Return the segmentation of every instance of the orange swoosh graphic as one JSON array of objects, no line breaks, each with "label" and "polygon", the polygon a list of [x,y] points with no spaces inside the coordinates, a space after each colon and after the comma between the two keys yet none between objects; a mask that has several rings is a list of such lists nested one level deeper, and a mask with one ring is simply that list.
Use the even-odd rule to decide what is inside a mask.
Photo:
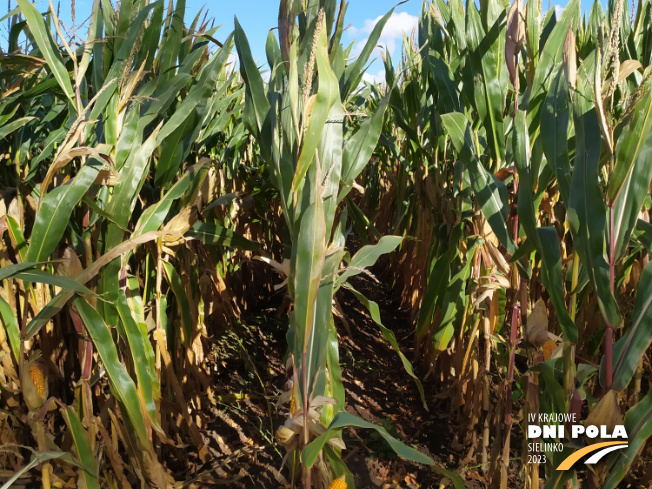
[{"label": "orange swoosh graphic", "polygon": [[598,450],[605,447],[616,445],[621,445],[626,443],[626,439],[622,441],[603,442],[590,445],[578,450],[565,459],[557,468],[556,470],[567,470],[571,468],[579,459],[586,455],[590,453]]}]

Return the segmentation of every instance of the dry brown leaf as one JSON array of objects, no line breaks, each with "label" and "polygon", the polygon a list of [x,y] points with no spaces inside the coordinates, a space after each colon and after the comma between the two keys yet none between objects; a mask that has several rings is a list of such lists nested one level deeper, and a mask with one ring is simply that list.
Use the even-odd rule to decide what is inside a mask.
[{"label": "dry brown leaf", "polygon": [[548,339],[547,329],[548,325],[547,309],[544,301],[539,298],[527,319],[527,325],[525,329],[525,335],[528,342],[534,346],[539,347],[543,346]]}]

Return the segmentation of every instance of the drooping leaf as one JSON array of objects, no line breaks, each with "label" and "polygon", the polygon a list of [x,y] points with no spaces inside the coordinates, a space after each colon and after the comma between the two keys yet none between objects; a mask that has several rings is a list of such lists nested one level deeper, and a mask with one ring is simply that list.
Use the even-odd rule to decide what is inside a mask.
[{"label": "drooping leaf", "polygon": [[[165,231],[151,231],[142,235],[126,240],[97,259],[87,268],[82,273],[75,277],[75,281],[81,284],[85,284],[97,275],[102,268],[118,257],[133,250],[136,246],[153,240],[165,234]],[[25,340],[32,338],[56,313],[60,311],[73,296],[75,292],[71,289],[64,289],[55,296],[28,324],[26,328]],[[5,267],[0,270],[0,280],[2,277],[2,273],[9,267]],[[34,263],[29,263],[25,268],[33,267]]]},{"label": "drooping leaf", "polygon": [[346,270],[338,277],[337,284],[343,284],[349,278],[363,272],[365,268],[369,267],[375,264],[377,260],[380,256],[391,252],[403,241],[403,237],[399,236],[383,236],[377,244],[364,246],[353,256]]},{"label": "drooping leaf", "polygon": [[433,459],[406,445],[390,435],[384,428],[373,424],[363,420],[346,412],[340,412],[335,417],[325,433],[321,435],[307,445],[303,450],[301,456],[302,462],[308,467],[312,467],[325,444],[332,438],[340,433],[343,428],[349,427],[369,429],[374,430],[380,434],[397,454],[404,459],[428,465],[436,465]]},{"label": "drooping leaf", "polygon": [[368,299],[362,294],[355,290],[350,284],[346,283],[342,286],[351,291],[360,302],[366,307],[375,323],[378,325],[385,339],[399,356],[406,372],[413,378],[420,394],[421,400],[425,409],[428,410],[425,398],[424,390],[421,382],[418,377],[414,374],[413,367],[411,363],[403,353],[401,352],[393,331],[383,325],[380,315],[380,311],[377,303]]},{"label": "drooping leaf", "polygon": [[259,252],[259,247],[258,243],[247,239],[238,233],[224,227],[218,223],[212,224],[197,222],[193,226],[186,234],[186,236],[199,240],[203,243],[209,245],[215,245],[231,247],[250,251]]}]

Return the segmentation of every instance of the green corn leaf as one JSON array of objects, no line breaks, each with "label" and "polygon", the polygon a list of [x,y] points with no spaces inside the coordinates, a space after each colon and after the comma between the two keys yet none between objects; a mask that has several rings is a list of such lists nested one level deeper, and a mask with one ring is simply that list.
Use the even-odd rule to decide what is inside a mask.
[{"label": "green corn leaf", "polygon": [[431,53],[427,56],[429,61],[428,66],[438,91],[446,113],[449,112],[460,112],[463,110],[460,102],[460,97],[459,90],[456,85],[452,71],[448,64],[437,55]]},{"label": "green corn leaf", "polygon": [[[181,51],[182,39],[184,35],[184,17],[186,6],[186,0],[178,0],[170,18],[166,24],[165,33],[161,42],[158,55],[162,79],[168,79],[174,76],[174,68],[177,64],[177,59],[181,58]],[[173,4],[170,2],[170,9]]]},{"label": "green corn leaf", "polygon": [[341,182],[341,175],[343,168],[343,125],[345,117],[341,105],[336,104],[331,107],[328,117],[329,122],[325,124],[317,149],[323,181],[321,189],[321,197],[323,201],[324,215],[326,226],[325,235],[330,236],[335,218],[338,203],[338,194]]},{"label": "green corn leaf", "polygon": [[485,126],[492,156],[497,163],[499,168],[505,156],[505,145],[502,113],[503,114],[508,83],[507,68],[505,60],[505,36],[506,10],[502,12],[485,31],[478,13],[474,6],[470,6],[467,10],[467,45],[470,51],[469,56],[471,70],[480,75],[480,83],[474,83],[474,96],[479,115]]},{"label": "green corn leaf", "polygon": [[465,262],[463,265],[459,257],[455,257],[451,264],[451,279],[445,282],[445,288],[441,302],[441,318],[436,325],[432,337],[432,344],[434,351],[438,353],[443,351],[448,347],[453,336],[461,326],[468,302],[470,294],[466,293],[467,283],[471,273],[471,265],[476,248],[483,242],[479,239],[474,239],[467,249]]},{"label": "green corn leaf", "polygon": [[[165,234],[165,231],[151,231],[144,234],[124,241],[110,250],[99,258],[94,261],[93,264],[80,273],[74,280],[81,284],[85,284],[97,275],[100,270],[116,258],[133,250],[136,246],[153,240]],[[64,289],[51,300],[28,324],[26,328],[25,340],[29,340],[57,313],[62,310],[65,305],[74,295],[74,290],[68,289]],[[3,273],[7,267],[3,267],[0,271],[0,279],[4,278]],[[25,268],[33,267],[35,264],[30,262]]]},{"label": "green corn leaf", "polygon": [[167,216],[172,205],[177,199],[181,198],[190,185],[192,180],[199,178],[203,178],[202,175],[205,174],[205,163],[200,163],[187,170],[181,179],[157,202],[148,207],[143,213],[136,224],[133,235],[136,236],[159,228]]},{"label": "green corn leaf", "polygon": [[[334,325],[331,325],[329,329],[327,343],[327,354],[326,358],[331,386],[331,396],[339,403],[335,408],[339,410],[344,408],[345,404],[345,389],[342,380],[342,373],[339,356],[339,342],[337,330]],[[329,424],[332,420],[328,420]]]},{"label": "green corn leaf", "polygon": [[69,101],[72,107],[76,107],[74,94],[69,74],[64,64],[58,48],[54,42],[50,30],[45,23],[43,17],[34,6],[27,0],[16,0],[20,7],[38,47],[47,63],[49,68]]},{"label": "green corn leaf", "polygon": [[554,79],[554,73],[558,67],[562,60],[564,45],[569,27],[579,20],[580,4],[579,0],[571,0],[564,9],[561,17],[557,22],[545,42],[535,72],[529,101],[528,114],[528,121],[534,121],[530,123],[538,125],[540,115],[541,107],[546,97],[550,86]]},{"label": "green corn leaf", "polygon": [[21,9],[19,5],[13,9],[9,10],[1,19],[0,17],[0,22],[4,22],[6,20],[11,18],[12,17],[21,13]]},{"label": "green corn leaf", "polygon": [[403,241],[403,237],[399,236],[383,236],[377,244],[363,246],[353,257],[344,272],[337,279],[337,284],[343,284],[351,277],[363,272],[368,267],[374,265],[380,256],[391,252]]},{"label": "green corn leaf", "polygon": [[17,274],[30,269],[35,268],[45,263],[46,262],[27,262],[18,264],[7,265],[0,268],[0,281],[14,276]]},{"label": "green corn leaf", "polygon": [[380,239],[382,236],[375,226],[350,197],[346,197],[347,207],[351,212],[352,221],[358,235],[360,236],[363,243],[368,243],[368,234],[371,233],[375,238]]},{"label": "green corn leaf", "polygon": [[[155,79],[139,91],[137,95],[150,98],[149,103],[144,104],[143,108],[140,113],[137,123],[138,131],[136,134],[140,135],[144,129],[163,115],[179,96],[179,94],[193,79],[193,74],[179,70],[170,80],[163,81],[159,77]],[[186,65],[186,69],[190,70],[193,68]]]},{"label": "green corn leaf", "polygon": [[32,180],[36,175],[39,169],[41,168],[39,164],[44,160],[51,157],[56,147],[60,146],[68,132],[64,126],[51,132],[50,133],[43,144],[43,148],[40,154],[30,162],[30,171],[23,181],[27,182]]},{"label": "green corn leaf", "polygon": [[296,256],[293,256],[292,270],[293,270],[295,297],[294,319],[296,329],[297,345],[301,350],[298,354],[299,359],[308,349],[307,343],[310,336],[316,311],[317,295],[321,280],[322,270],[324,266],[325,236],[325,226],[322,206],[319,201],[314,204],[310,205],[303,214],[300,223],[296,245]]},{"label": "green corn leaf", "polygon": [[82,298],[78,297],[73,301],[99,354],[108,376],[112,391],[124,408],[138,441],[139,447],[144,450],[149,450],[150,444],[146,428],[147,424],[142,413],[137,389],[134,382],[123,365],[119,358],[116,346],[109,329],[97,311]]},{"label": "green corn leaf", "polygon": [[22,280],[29,283],[34,282],[47,284],[56,286],[64,289],[73,291],[77,293],[95,295],[94,292],[78,282],[72,279],[58,275],[53,275],[47,272],[39,270],[30,270],[15,274],[14,278]]},{"label": "green corn leaf", "polygon": [[389,343],[400,358],[406,372],[412,377],[419,392],[422,403],[425,409],[428,410],[425,398],[425,394],[422,384],[419,379],[414,373],[413,366],[406,356],[401,352],[395,336],[394,332],[382,324],[379,307],[376,302],[369,300],[362,294],[356,290],[349,284],[346,283],[342,286],[352,292],[355,296],[365,307],[369,312],[374,322],[378,325],[385,340]]},{"label": "green corn leaf", "polygon": [[340,412],[334,418],[327,431],[308,444],[303,450],[301,454],[301,460],[306,467],[311,468],[314,464],[327,441],[340,434],[343,428],[350,427],[376,430],[383,437],[394,451],[401,457],[407,460],[431,466],[436,464],[431,458],[408,446],[393,437],[382,427],[373,424],[346,412]]},{"label": "green corn leaf", "polygon": [[[463,53],[467,48],[467,39],[464,3],[460,0],[451,0],[447,3],[450,8],[450,16],[452,20],[454,37],[453,38],[453,43],[456,47],[459,53]],[[442,1],[438,3],[440,7],[444,6]],[[442,12],[448,10],[442,8]]]},{"label": "green corn leaf", "polygon": [[533,73],[537,66],[539,58],[539,46],[541,35],[541,31],[540,27],[541,23],[541,5],[537,2],[526,2],[526,33],[528,60],[530,72],[527,78],[530,84]]},{"label": "green corn leaf", "polygon": [[[114,224],[109,224],[104,244],[105,250],[117,246],[123,241],[124,233],[123,229],[127,228],[141,190],[149,173],[148,170],[152,155],[157,146],[157,138],[163,122],[160,122],[141,146],[137,144],[140,139],[134,140],[134,150],[129,150],[117,181],[114,187],[112,196],[105,209],[107,213],[113,216]],[[110,301],[116,301],[118,290],[118,283],[119,263],[116,259],[101,276],[97,291],[106,295]],[[114,308],[103,309],[103,305],[99,305],[104,318],[111,323],[117,322]],[[157,100],[155,107],[160,108],[165,107],[165,103],[171,103],[171,89],[165,89],[163,100]],[[141,125],[148,116],[145,115],[132,124]],[[131,112],[137,114],[136,109]]]},{"label": "green corn leaf", "polygon": [[627,412],[624,422],[625,428],[628,435],[628,447],[618,451],[618,455],[609,460],[608,476],[602,487],[605,489],[614,489],[630,470],[631,466],[638,454],[644,447],[647,441],[652,435],[652,389],[650,389],[644,398]]},{"label": "green corn leaf", "polygon": [[159,432],[163,432],[157,421],[158,406],[160,398],[160,387],[154,363],[154,351],[148,335],[147,326],[143,323],[137,323],[132,313],[132,307],[123,290],[120,290],[115,304],[124,327],[126,337],[133,360],[134,367],[138,383],[138,394],[149,415],[151,423]]},{"label": "green corn leaf", "polygon": [[606,322],[613,327],[618,327],[620,322],[619,310],[609,284],[609,268],[604,258],[605,239],[604,234],[606,219],[606,208],[599,182],[598,168],[601,151],[602,139],[597,114],[587,89],[578,93],[573,102],[573,110],[576,138],[576,154],[567,211],[567,216],[576,249],[589,274],[598,298],[599,307]]},{"label": "green corn leaf", "polygon": [[556,229],[552,226],[537,228],[537,235],[540,246],[542,261],[541,271],[542,281],[548,292],[555,311],[566,340],[572,343],[576,343],[578,339],[577,327],[571,318],[566,308],[563,281],[561,250],[558,235]]},{"label": "green corn leaf", "polygon": [[391,91],[389,89],[387,93],[381,100],[373,114],[361,124],[359,129],[351,138],[347,140],[344,146],[342,158],[342,186],[337,201],[341,202],[350,191],[355,180],[369,162],[371,156],[377,144],[382,130],[382,126]]},{"label": "green corn leaf", "polygon": [[[336,453],[336,449],[327,444],[324,447],[324,454],[335,475],[344,475],[347,487],[355,488],[355,480],[353,475],[341,458],[341,453]],[[341,452],[338,449],[337,452]]]},{"label": "green corn leaf", "polygon": [[[306,351],[306,372],[309,383],[307,398],[311,399],[316,395],[322,395],[326,393],[341,393],[343,401],[344,385],[337,385],[334,379],[327,375],[324,366],[328,364],[328,356],[334,356],[335,351],[329,351],[333,346],[330,340],[334,326],[332,311],[333,307],[334,275],[344,253],[343,250],[326,257],[321,274],[323,278],[319,286],[314,312],[314,321],[306,331],[308,339],[308,345]],[[336,410],[340,410],[344,407],[343,403],[339,406],[325,406],[321,413],[322,423],[329,423]],[[295,297],[299,296],[301,292],[295,292]],[[303,391],[299,398],[303,399]]]},{"label": "green corn leaf", "polygon": [[[193,108],[187,107],[182,108],[178,107],[174,115],[184,114],[185,118],[174,130],[171,134],[166,135],[164,139],[159,136],[159,143],[161,155],[156,164],[156,168],[154,182],[157,187],[167,187],[174,178],[178,171],[180,166],[190,153],[192,145],[198,134],[201,128],[197,115]],[[164,127],[169,125],[172,117]],[[189,109],[187,112],[183,109]]]},{"label": "green corn leaf", "polygon": [[94,0],[91,12],[90,21],[86,40],[83,47],[82,59],[80,61],[78,65],[75,83],[78,87],[81,85],[90,64],[92,50],[93,46],[96,41],[98,32],[98,25],[100,21],[99,16],[100,4],[100,0]]},{"label": "green corn leaf", "polygon": [[[626,333],[613,345],[613,372],[612,389],[622,391],[627,387],[637,368],[641,358],[645,353],[652,342],[652,263],[648,263],[641,275],[637,288],[635,305],[632,315],[632,323]],[[601,367],[601,377],[604,378],[604,358]]]},{"label": "green corn leaf", "polygon": [[559,68],[551,84],[542,109],[541,122],[541,137],[543,141],[543,150],[547,160],[557,179],[559,189],[563,202],[567,204],[569,200],[571,176],[571,169],[569,160],[568,141],[569,108],[570,102],[567,83],[563,71]]},{"label": "green corn leaf", "polygon": [[555,227],[537,227],[537,221],[536,216],[538,212],[534,199],[534,193],[530,164],[530,146],[525,112],[519,110],[514,121],[513,148],[514,161],[519,175],[518,212],[520,223],[523,227],[529,240],[533,243],[540,254],[542,259],[542,265],[540,270],[542,282],[549,294],[557,315],[566,340],[576,344],[578,338],[577,329],[566,308],[564,285],[562,273],[561,252],[558,236]]},{"label": "green corn leaf", "polygon": [[262,129],[263,123],[270,109],[270,105],[264,93],[264,87],[262,78],[254,61],[251,52],[248,40],[241,26],[236,17],[234,21],[235,28],[234,33],[235,43],[240,62],[240,72],[245,83],[246,89],[245,106],[243,114],[243,121],[253,134],[259,134]]},{"label": "green corn leaf", "polygon": [[193,226],[185,235],[192,238],[198,239],[203,243],[207,245],[214,245],[230,247],[259,253],[260,249],[258,243],[247,239],[238,233],[224,227],[218,223],[212,224],[197,222]]},{"label": "green corn leaf", "polygon": [[361,80],[364,73],[364,69],[378,41],[387,22],[395,10],[391,9],[390,11],[378,20],[369,36],[365,45],[355,61],[347,66],[343,75],[340,80],[340,90],[342,99],[345,100],[353,90],[357,87]]},{"label": "green corn leaf", "polygon": [[[135,206],[137,198],[148,172],[146,171],[149,165],[151,156],[157,145],[157,138],[160,127],[158,127],[136,151],[132,151],[126,161],[115,185],[112,197],[106,208],[106,212],[114,216],[115,220],[123,227],[127,227],[131,215]],[[122,232],[120,229],[119,233],[121,238]],[[112,245],[118,244],[113,242]]]},{"label": "green corn leaf", "polygon": [[[139,130],[138,123],[143,120],[139,118],[139,112],[135,106],[132,110],[128,110],[123,121],[120,134],[116,143],[115,158],[115,165],[117,170],[121,170],[133,148],[134,152],[142,142],[142,132]],[[114,110],[117,112],[117,105]],[[113,111],[113,107],[110,107],[111,111]]]},{"label": "green corn leaf", "polygon": [[0,296],[0,318],[5,328],[6,334],[16,362],[20,359],[20,349],[21,345],[20,334],[20,330],[15,313],[9,304]]},{"label": "green corn leaf", "polygon": [[5,124],[0,127],[0,139],[4,139],[6,136],[19,129],[29,122],[36,119],[35,117],[22,117]]},{"label": "green corn leaf", "polygon": [[209,63],[208,67],[204,66],[197,84],[193,86],[182,102],[178,104],[174,113],[162,127],[157,137],[157,143],[161,148],[161,156],[156,167],[155,184],[159,186],[166,186],[176,174],[182,161],[186,158],[201,128],[198,119],[200,115],[198,111],[209,97],[217,82],[217,77],[229,57],[232,40],[232,35],[224,41],[224,45],[212,59]]},{"label": "green corn leaf", "polygon": [[530,370],[540,373],[543,381],[543,385],[541,389],[541,412],[566,412],[567,408],[568,400],[561,382],[561,374],[563,370],[563,358],[557,358],[535,364],[537,365],[530,367]]},{"label": "green corn leaf", "polygon": [[515,253],[516,247],[510,235],[506,220],[508,211],[501,195],[501,188],[504,192],[504,184],[498,180],[482,166],[475,148],[475,142],[472,135],[470,123],[463,113],[450,113],[441,115],[443,124],[449,135],[457,153],[469,170],[473,190],[485,217],[499,240],[511,256]]},{"label": "green corn leaf", "polygon": [[156,1],[154,9],[151,17],[143,35],[142,42],[142,47],[137,54],[137,58],[134,65],[139,66],[145,63],[144,67],[145,71],[151,71],[157,51],[159,47],[159,41],[163,19],[163,15],[164,5],[162,1]]},{"label": "green corn leaf", "polygon": [[25,263],[28,246],[27,242],[25,238],[22,230],[18,222],[11,216],[8,215],[6,216],[7,228],[11,236],[11,241],[15,244],[15,248],[18,253],[21,262]]},{"label": "green corn leaf", "polygon": [[124,5],[120,4],[120,6],[115,12],[117,15],[117,22],[115,23],[116,29],[114,33],[115,37],[114,46],[115,52],[119,53],[123,46],[127,46],[131,48],[127,39],[128,33],[133,20],[134,15],[133,13],[134,9],[137,5],[137,0],[128,0]]},{"label": "green corn leaf", "polygon": [[95,180],[103,164],[91,158],[80,170],[72,181],[64,185],[57,187],[45,195],[35,221],[33,228],[29,247],[26,254],[26,261],[41,261],[49,256],[59,243],[65,232],[72,213],[73,209],[79,202]]},{"label": "green corn leaf", "polygon": [[440,256],[436,260],[428,277],[426,290],[419,313],[416,330],[417,338],[422,338],[430,327],[433,319],[436,308],[443,296],[446,287],[449,282],[450,274],[450,264],[459,252],[458,247],[463,235],[463,225],[461,224],[454,227],[450,235],[448,249]]},{"label": "green corn leaf", "polygon": [[93,451],[91,448],[87,435],[76,412],[71,407],[67,407],[63,413],[75,446],[76,451],[82,467],[81,472],[86,488],[91,489],[100,489],[98,477],[98,469]]},{"label": "green corn leaf", "polygon": [[[649,192],[649,186],[652,179],[652,126],[652,96],[644,96],[635,107],[632,119],[628,127],[624,128],[618,141],[615,166],[607,190],[607,200],[613,203],[614,221],[614,236],[610,238],[615,241],[615,257],[618,261],[626,253],[633,228],[635,227],[644,199]],[[652,89],[652,78],[647,84],[639,89],[646,90],[649,94]]]},{"label": "green corn leaf", "polygon": [[74,463],[69,452],[49,451],[38,452],[33,453],[28,464],[17,471],[0,487],[0,489],[8,489],[13,486],[14,482],[15,482],[31,469],[40,465],[49,460],[60,458],[70,463]]},{"label": "green corn leaf", "polygon": [[640,219],[637,222],[636,228],[634,232],[637,240],[644,246],[647,251],[648,255],[652,255],[652,224]]},{"label": "green corn leaf", "polygon": [[177,301],[177,307],[179,312],[184,335],[184,343],[186,347],[190,347],[192,340],[192,336],[194,328],[194,323],[191,311],[193,308],[190,301],[183,283],[180,276],[171,264],[167,262],[163,262],[165,273],[169,284]]}]

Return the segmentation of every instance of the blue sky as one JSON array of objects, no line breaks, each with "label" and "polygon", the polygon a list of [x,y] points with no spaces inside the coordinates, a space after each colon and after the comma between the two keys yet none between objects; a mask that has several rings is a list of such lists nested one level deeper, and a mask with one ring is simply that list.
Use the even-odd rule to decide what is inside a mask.
[{"label": "blue sky", "polygon": [[[197,0],[187,0],[188,14],[192,15],[204,5],[208,8],[209,16],[213,16],[217,24],[222,24],[220,39],[233,29],[233,19],[236,15],[248,37],[254,57],[261,64],[265,64],[265,43],[269,30],[277,25],[279,1],[271,0],[267,1],[259,0],[244,2],[222,1],[205,3]],[[346,30],[342,39],[345,45],[355,41],[362,47],[377,20],[384,15],[399,2],[395,0],[351,0],[348,6],[345,19]],[[423,0],[410,0],[399,6],[385,28],[379,44],[387,46],[393,56],[399,56],[403,32],[409,33],[416,25]],[[383,66],[379,61],[370,66],[369,77],[378,77]]]},{"label": "blue sky", "polygon": [[[254,58],[258,60],[260,65],[265,64],[264,46],[269,30],[277,25],[278,0],[224,1],[187,0],[186,22],[190,23],[200,10],[208,12],[208,17],[215,19],[215,25],[222,25],[216,37],[222,40],[233,28],[233,20],[236,15],[248,37]],[[344,23],[348,27],[343,36],[343,41],[346,45],[354,40],[358,45],[352,52],[361,49],[376,21],[398,3],[396,0],[350,0]],[[395,61],[399,57],[403,33],[409,34],[416,25],[422,4],[422,0],[408,0],[397,7],[387,24],[378,44],[385,45]],[[76,0],[76,23],[80,24],[88,18],[93,0]],[[71,26],[71,2],[75,0],[62,0],[60,6],[60,18],[67,26]],[[383,77],[382,64],[378,60],[369,67],[366,78],[370,79]],[[47,10],[48,0],[37,0],[37,7],[43,10]],[[7,36],[6,21],[0,28],[0,38],[5,40]],[[561,4],[557,1],[543,0],[543,7],[546,11],[548,6]],[[582,0],[582,7],[585,12],[591,7],[592,0]],[[16,6],[16,0],[10,0],[12,8]],[[52,0],[56,7],[58,0]],[[81,33],[85,32],[82,26]]]},{"label": "blue sky", "polygon": [[[235,15],[248,36],[254,57],[260,64],[265,64],[265,43],[269,30],[277,26],[278,8],[278,0],[223,1],[187,0],[186,22],[190,23],[199,11],[208,12],[208,17],[215,19],[215,25],[222,25],[216,36],[222,40],[233,28]],[[398,3],[394,0],[351,0],[346,13],[345,23],[348,27],[342,39],[345,44],[356,41],[361,47],[378,19]],[[415,27],[423,0],[409,0],[397,8],[385,29],[379,43],[388,47],[393,56],[399,56],[403,32],[409,33]],[[88,18],[93,0],[75,0],[76,25],[82,24]],[[71,1],[65,0],[59,4],[61,21],[68,27],[72,27]],[[382,65],[379,61],[370,66],[369,77],[378,76]],[[0,36],[6,43],[7,33],[7,25],[5,20],[0,27]],[[47,0],[37,0],[37,7],[44,12],[48,7]],[[10,0],[12,9],[16,6],[16,0]],[[85,28],[81,27],[80,34],[85,35]],[[56,8],[59,0],[52,0]]]}]

